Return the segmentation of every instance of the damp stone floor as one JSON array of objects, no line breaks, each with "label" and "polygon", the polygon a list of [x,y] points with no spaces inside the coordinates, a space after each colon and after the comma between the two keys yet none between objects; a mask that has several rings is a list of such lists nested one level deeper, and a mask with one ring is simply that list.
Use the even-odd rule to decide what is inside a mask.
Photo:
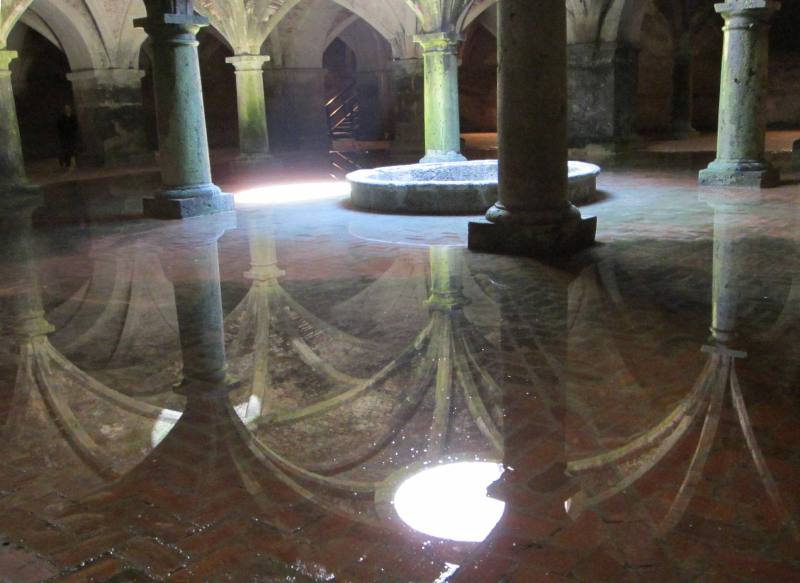
[{"label": "damp stone floor", "polygon": [[346,184],[322,167],[316,174],[286,166],[265,177],[227,175],[222,184],[237,195],[237,212],[175,223],[141,219],[141,199],[158,184],[149,174],[48,185],[37,200],[4,202],[0,281],[0,581],[173,581],[422,583],[800,581],[800,183],[789,171],[782,187],[766,191],[697,188],[693,169],[654,156],[608,170],[599,178],[600,197],[581,212],[599,217],[598,245],[580,254],[548,262],[470,253],[464,245],[469,217],[389,216],[359,212],[349,207]]}]

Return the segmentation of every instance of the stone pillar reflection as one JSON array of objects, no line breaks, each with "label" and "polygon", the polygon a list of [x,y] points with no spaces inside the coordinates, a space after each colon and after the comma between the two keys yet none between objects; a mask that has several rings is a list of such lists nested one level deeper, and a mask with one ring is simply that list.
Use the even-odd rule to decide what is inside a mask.
[{"label": "stone pillar reflection", "polygon": [[424,83],[425,157],[420,161],[424,163],[462,161],[466,159],[460,153],[460,122],[458,72],[458,48],[461,37],[452,33],[437,32],[415,36],[415,41],[423,48],[424,72]]},{"label": "stone pillar reflection", "polygon": [[700,173],[700,183],[704,185],[721,185],[755,187],[768,187],[777,185],[780,173],[765,160],[765,144],[766,122],[765,100],[767,89],[769,36],[769,22],[772,15],[781,5],[774,0],[730,0],[715,5],[716,10],[725,18],[723,56],[716,160]]},{"label": "stone pillar reflection", "polygon": [[172,240],[179,241],[164,253],[163,261],[174,287],[180,343],[183,363],[183,377],[182,392],[190,393],[228,391],[230,383],[227,377],[227,366],[224,336],[224,319],[221,290],[218,248],[218,241],[225,231],[236,226],[236,215],[231,214],[218,217],[196,218],[181,224],[177,229]]},{"label": "stone pillar reflection", "polygon": [[498,111],[499,171],[498,202],[487,213],[488,222],[472,222],[469,227],[469,248],[477,251],[544,256],[577,250],[594,242],[596,219],[583,220],[578,210],[567,200],[567,73],[566,8],[563,0],[543,0],[535,4],[527,0],[505,0],[499,4],[499,96]]},{"label": "stone pillar reflection", "polygon": [[747,280],[743,275],[747,273],[747,236],[751,233],[753,226],[753,218],[759,210],[763,211],[768,202],[761,194],[756,193],[751,196],[738,196],[732,197],[729,189],[713,188],[701,193],[700,200],[714,209],[713,247],[711,337],[710,344],[732,347],[736,345],[738,317],[742,303],[756,298],[746,298]]},{"label": "stone pillar reflection", "polygon": [[268,131],[264,82],[264,65],[270,60],[270,56],[260,55],[242,55],[227,58],[226,61],[234,66],[236,70],[236,77],[240,152],[243,157],[259,159],[269,156],[270,150]]},{"label": "stone pillar reflection", "polygon": [[[157,218],[177,219],[229,210],[233,210],[233,196],[222,193],[212,181],[196,36],[200,28],[207,25],[206,19],[194,13],[191,0],[178,0],[171,5],[147,3],[148,17],[136,21],[136,25],[145,29],[152,41],[154,87],[158,127],[160,160],[163,190],[157,193],[154,198],[145,200],[145,215]],[[168,9],[174,9],[174,13],[167,13]]]},{"label": "stone pillar reflection", "polygon": [[0,149],[0,190],[4,195],[11,191],[22,190],[34,188],[28,183],[23,157],[19,128],[11,77],[10,64],[17,56],[16,51],[0,50],[0,138],[2,142]]},{"label": "stone pillar reflection", "polygon": [[685,31],[676,39],[673,51],[673,70],[672,79],[673,83],[672,102],[672,133],[674,137],[683,138],[697,133],[692,126],[693,108],[693,88],[692,73],[693,55],[691,41],[691,35],[690,31]]},{"label": "stone pillar reflection", "polygon": [[79,156],[81,162],[97,166],[112,166],[122,164],[149,162],[153,160],[153,153],[149,150],[145,133],[141,81],[146,73],[137,69],[100,69],[71,73],[66,76],[72,84],[77,116],[82,131],[84,150]]}]

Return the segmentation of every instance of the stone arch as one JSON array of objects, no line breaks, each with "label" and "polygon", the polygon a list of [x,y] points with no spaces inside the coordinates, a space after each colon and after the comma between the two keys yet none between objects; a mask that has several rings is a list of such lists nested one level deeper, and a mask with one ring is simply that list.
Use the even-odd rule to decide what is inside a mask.
[{"label": "stone arch", "polygon": [[[487,12],[494,15],[495,21],[497,16],[497,4],[499,0],[475,0],[467,11],[463,14],[457,27],[457,30],[464,31],[480,18],[482,20],[487,16]],[[494,28],[487,26],[487,29],[497,35],[496,23]]]},{"label": "stone arch", "polygon": [[208,139],[210,148],[236,148],[238,144],[238,114],[236,98],[236,85],[234,68],[225,61],[234,54],[234,49],[226,37],[215,26],[206,26],[198,33],[198,56],[200,64]]},{"label": "stone arch", "polygon": [[68,58],[72,71],[104,68],[109,66],[108,58],[105,49],[93,23],[91,15],[62,0],[34,0],[28,7],[52,32]]},{"label": "stone arch", "polygon": [[[482,18],[475,18],[463,33],[464,39],[461,49],[461,64],[459,70],[459,83],[461,126],[463,132],[495,132],[497,128],[497,49],[496,30],[490,30],[484,23]],[[494,9],[496,4],[488,8]],[[483,11],[482,16],[488,12]]]},{"label": "stone arch", "polygon": [[41,20],[34,29],[27,23],[36,21],[28,17],[20,19],[7,38],[8,49],[17,51],[19,56],[11,63],[12,81],[24,160],[30,161],[41,160],[58,157],[59,152],[55,122],[64,105],[73,103],[72,87],[66,77],[70,67],[66,54],[53,37],[44,36],[37,28],[41,28]]}]

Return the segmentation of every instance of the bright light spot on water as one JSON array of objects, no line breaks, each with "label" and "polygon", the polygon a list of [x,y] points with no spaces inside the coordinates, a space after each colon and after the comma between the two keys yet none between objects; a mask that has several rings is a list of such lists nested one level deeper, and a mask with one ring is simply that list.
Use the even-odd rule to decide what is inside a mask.
[{"label": "bright light spot on water", "polygon": [[446,583],[449,578],[459,569],[459,565],[445,562],[445,569],[437,579],[433,583]]},{"label": "bright light spot on water", "polygon": [[261,399],[255,395],[251,395],[249,400],[235,406],[235,411],[242,421],[246,424],[258,419],[261,415],[261,410],[262,406]]},{"label": "bright light spot on water", "polygon": [[153,426],[151,432],[151,444],[154,448],[158,446],[174,427],[181,416],[180,412],[167,409],[163,409]]},{"label": "bright light spot on water", "polygon": [[435,467],[421,472],[407,479],[396,492],[393,503],[400,518],[413,529],[428,535],[453,541],[480,542],[486,538],[501,519],[505,507],[505,503],[487,497],[487,488],[501,477],[504,468],[501,464],[486,462],[459,462]]},{"label": "bright light spot on water", "polygon": [[284,184],[260,187],[242,191],[234,194],[236,205],[273,205],[290,204],[329,199],[341,198],[350,195],[351,189],[350,184],[345,181],[332,181],[328,182]]}]

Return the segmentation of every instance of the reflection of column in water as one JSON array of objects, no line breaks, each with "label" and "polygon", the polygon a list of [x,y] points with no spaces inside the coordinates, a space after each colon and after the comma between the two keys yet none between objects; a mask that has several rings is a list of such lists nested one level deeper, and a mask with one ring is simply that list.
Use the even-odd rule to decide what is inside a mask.
[{"label": "reflection of column in water", "polygon": [[236,215],[224,214],[185,221],[173,227],[175,244],[163,249],[163,259],[174,287],[184,378],[180,392],[212,392],[228,390],[227,367],[223,323],[223,315],[218,248],[218,240],[226,230],[236,227]]},{"label": "reflection of column in water", "polygon": [[159,419],[173,423],[180,415],[135,400],[108,388],[76,367],[51,345],[48,336],[54,329],[45,319],[34,255],[35,244],[30,224],[30,215],[36,204],[31,200],[30,205],[13,213],[3,213],[9,223],[3,226],[4,247],[15,261],[16,268],[11,277],[14,283],[14,330],[19,352],[19,365],[12,411],[3,433],[3,442],[8,449],[24,452],[41,448],[48,450],[65,444],[79,460],[103,479],[112,479],[140,461],[142,452],[150,449],[152,429]]},{"label": "reflection of column in water", "polygon": [[747,220],[754,207],[746,204],[736,204],[730,201],[729,194],[721,191],[720,195],[708,195],[705,200],[715,208],[713,265],[711,335],[703,351],[709,355],[706,366],[692,390],[664,420],[646,433],[618,449],[570,462],[568,468],[569,473],[589,476],[594,484],[602,483],[598,476],[607,473],[606,486],[592,487],[584,481],[584,489],[567,501],[567,509],[572,516],[578,516],[586,509],[618,494],[634,483],[659,463],[700,419],[703,423],[698,443],[682,483],[659,527],[662,534],[674,528],[682,518],[703,476],[703,470],[715,440],[726,398],[729,393],[750,453],[763,486],[782,522],[797,536],[794,520],[784,504],[755,436],[736,372],[736,361],[747,357],[746,353],[735,348],[737,336],[737,315],[743,298],[742,273],[738,265],[742,258],[742,244],[747,235]]}]

